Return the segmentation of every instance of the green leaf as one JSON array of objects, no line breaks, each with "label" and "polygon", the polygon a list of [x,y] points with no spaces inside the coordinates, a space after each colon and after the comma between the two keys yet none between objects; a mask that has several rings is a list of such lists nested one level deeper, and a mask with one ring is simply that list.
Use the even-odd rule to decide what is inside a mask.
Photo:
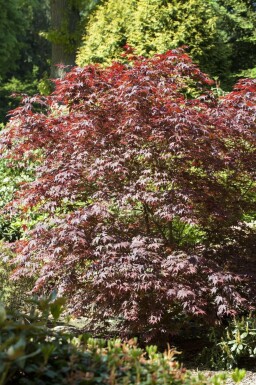
[{"label": "green leaf", "polygon": [[236,368],[234,372],[233,372],[231,376],[234,382],[237,383],[241,382],[245,376],[246,375],[246,371],[244,369],[240,369]]}]

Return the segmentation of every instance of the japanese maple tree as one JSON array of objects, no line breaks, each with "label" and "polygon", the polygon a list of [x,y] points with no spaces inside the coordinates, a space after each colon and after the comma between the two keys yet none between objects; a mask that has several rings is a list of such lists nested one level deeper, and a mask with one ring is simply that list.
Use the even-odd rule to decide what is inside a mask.
[{"label": "japanese maple tree", "polygon": [[33,182],[23,184],[14,201],[6,209],[27,215],[33,211],[38,217],[38,225],[26,232],[24,238],[15,244],[17,255],[14,277],[37,276],[35,290],[40,292],[57,288],[60,294],[68,296],[71,310],[78,314],[90,312],[92,320],[119,317],[124,332],[143,333],[152,337],[155,333],[172,331],[177,319],[198,318],[208,322],[251,308],[256,304],[255,277],[252,267],[255,262],[255,229],[250,219],[256,211],[255,170],[255,121],[256,81],[245,79],[238,82],[234,90],[219,100],[210,89],[212,82],[180,48],[149,59],[135,57],[127,46],[127,55],[132,64],[124,65],[116,63],[105,69],[93,64],[83,68],[74,68],[64,79],[56,81],[56,91],[48,97],[24,98],[23,105],[12,112],[13,116],[8,128],[1,135],[1,146],[11,165],[13,160],[25,163],[35,156],[41,159]]}]

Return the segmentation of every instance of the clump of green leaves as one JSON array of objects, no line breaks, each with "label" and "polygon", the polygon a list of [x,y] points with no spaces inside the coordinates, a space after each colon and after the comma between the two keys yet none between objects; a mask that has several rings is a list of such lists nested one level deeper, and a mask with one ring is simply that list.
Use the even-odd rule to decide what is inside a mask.
[{"label": "clump of green leaves", "polygon": [[38,81],[38,67],[34,66],[34,68],[31,74],[27,74],[26,78],[20,79],[15,76],[13,76],[7,80],[0,79],[0,121],[6,123],[8,119],[8,111],[16,108],[19,104],[24,94],[32,95],[38,92],[38,87],[37,89]]},{"label": "clump of green leaves", "polygon": [[[32,160],[27,160],[24,162],[18,162],[13,159],[2,159],[0,161],[0,193],[1,197],[0,204],[0,239],[11,242],[21,238],[24,229],[26,229],[29,224],[26,218],[22,220],[18,214],[18,209],[14,216],[13,213],[6,205],[13,200],[15,194],[19,190],[20,186],[32,181],[33,180],[34,170],[36,166],[36,161]],[[30,223],[32,219],[30,215]],[[34,158],[37,158],[36,153]]]},{"label": "clump of green leaves", "polygon": [[30,277],[23,278],[17,281],[10,278],[11,274],[12,267],[11,263],[14,257],[13,253],[8,246],[1,241],[0,244],[0,301],[2,301],[9,310],[11,309],[12,311],[17,310],[24,306],[25,302],[29,296],[28,292],[31,290],[34,282],[34,279]]},{"label": "clump of green leaves", "polygon": [[221,330],[212,329],[209,335],[209,339],[211,344],[211,348],[206,348],[201,356],[203,358],[204,362],[216,369],[230,369],[241,365],[242,361],[246,366],[246,362],[250,362],[251,359],[256,359],[256,319],[255,314],[250,314],[248,315],[232,319],[228,325],[228,326]]},{"label": "clump of green leaves", "polygon": [[256,359],[256,319],[255,315],[250,314],[249,316],[244,316],[238,319],[234,318],[230,323],[228,327],[226,327],[225,332],[218,345],[222,355],[222,359],[225,363],[226,367],[231,368],[239,364],[239,361],[243,358],[247,359],[252,358]]}]

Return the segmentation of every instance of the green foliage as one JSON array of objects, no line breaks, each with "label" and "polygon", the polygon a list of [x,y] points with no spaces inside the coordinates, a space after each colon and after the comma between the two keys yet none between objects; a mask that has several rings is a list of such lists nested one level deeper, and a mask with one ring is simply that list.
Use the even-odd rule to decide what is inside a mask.
[{"label": "green foliage", "polygon": [[78,53],[77,62],[80,66],[91,63],[98,63],[109,64],[112,60],[125,61],[122,57],[122,49],[125,43],[135,48],[135,53],[139,55],[150,56],[156,53],[161,53],[184,44],[189,46],[190,53],[195,61],[200,63],[201,68],[212,75],[220,77],[222,87],[228,87],[234,80],[231,75],[255,65],[256,60],[255,49],[255,11],[252,4],[245,0],[236,1],[230,0],[213,0],[205,2],[198,0],[176,1],[158,0],[129,0],[125,1],[119,0],[108,0],[98,7],[91,16],[83,37],[83,44]]},{"label": "green foliage", "polygon": [[17,281],[10,278],[13,268],[11,265],[14,255],[10,248],[1,241],[0,244],[0,301],[2,301],[8,309],[17,310],[24,306],[25,303],[28,298],[28,293],[32,288],[34,280],[33,278],[23,278]]},{"label": "green foliage", "polygon": [[[56,28],[56,26],[53,26],[47,30],[39,32],[41,36],[50,42],[56,44],[63,46],[66,52],[72,52],[80,45],[83,31],[86,26],[88,18],[90,14],[102,0],[67,0],[67,8],[58,11],[63,13],[62,18],[61,24]],[[76,19],[75,22],[70,20],[71,14],[76,15]]]},{"label": "green foliage", "polygon": [[256,359],[256,319],[255,314],[250,314],[247,316],[243,316],[239,318],[233,318],[224,329],[212,329],[209,335],[209,339],[212,346],[208,348],[205,348],[201,356],[201,360],[205,363],[216,369],[230,369],[240,365],[243,360],[244,364],[251,359]]},{"label": "green foliage", "polygon": [[[36,385],[58,385],[65,384],[76,385],[89,384],[94,385],[98,384],[119,385],[129,384],[144,385],[211,385],[224,385],[227,377],[225,374],[215,375],[212,379],[206,378],[200,373],[197,378],[193,376],[174,361],[174,351],[169,350],[163,354],[157,352],[156,346],[147,346],[145,350],[139,348],[134,340],[124,343],[117,339],[108,341],[100,339],[93,339],[85,334],[74,337],[70,331],[56,327],[65,302],[62,298],[57,298],[54,292],[49,299],[43,298],[31,301],[30,309],[26,313],[10,313],[0,304],[0,385],[34,385],[36,380]],[[232,375],[235,382],[239,382],[243,377],[245,373],[237,370]]]},{"label": "green foliage", "polygon": [[237,367],[232,374],[232,380],[236,383],[240,383],[238,382],[242,381],[245,376],[246,373],[244,369],[240,369],[240,371]]},{"label": "green foliage", "polygon": [[255,33],[256,23],[256,10],[255,3],[251,0],[218,0],[219,7],[219,11],[221,15],[219,19],[219,28],[224,31],[226,43],[230,45],[232,52],[232,71],[235,72],[252,68],[256,65],[256,37]]},{"label": "green foliage", "polygon": [[119,1],[109,1],[98,7],[95,13],[91,18],[87,27],[83,45],[79,52],[77,61],[80,66],[90,62],[103,63],[111,63],[113,59],[119,59],[121,54],[123,51],[122,47],[127,43],[128,27],[132,20],[135,9],[136,2],[132,0],[124,1],[117,0]]},{"label": "green foliage", "polygon": [[[16,162],[10,159],[8,160],[0,159],[0,194],[1,198],[0,203],[0,273],[0,299],[5,303],[8,308],[16,309],[24,305],[24,301],[28,296],[27,292],[31,290],[35,277],[33,278],[29,277],[23,278],[18,281],[10,278],[13,267],[11,263],[15,256],[10,247],[3,241],[12,242],[21,238],[25,229],[33,225],[36,216],[28,212],[28,219],[21,219],[18,210],[15,214],[7,209],[3,210],[3,207],[13,199],[15,194],[19,189],[20,185],[33,180],[34,168],[36,164],[32,161],[22,162]],[[10,164],[15,167],[10,167]]]},{"label": "green foliage", "polygon": [[14,0],[10,0],[7,2],[3,0],[0,0],[0,7],[1,11],[0,16],[0,76],[5,76],[8,71],[15,69],[16,65],[16,61],[19,56],[20,35],[22,35],[26,26],[26,22],[23,18],[22,10],[20,9],[21,1]]},{"label": "green foliage", "polygon": [[[0,21],[0,57],[0,121],[6,123],[7,119],[6,115],[8,111],[14,109],[20,101],[20,97],[14,97],[10,96],[14,93],[25,93],[31,95],[38,92],[37,86],[39,78],[42,78],[49,68],[49,63],[50,47],[49,43],[39,36],[40,31],[49,27],[49,4],[48,0],[43,1],[37,0],[12,0],[4,3],[6,5],[1,5],[1,9],[6,10],[5,12],[1,12]],[[8,45],[10,33],[13,32],[12,41],[13,47]],[[12,13],[8,13],[8,7],[12,9]],[[8,17],[5,21],[2,19]]]},{"label": "green foliage", "polygon": [[256,78],[256,67],[253,68],[241,71],[238,75],[239,76],[241,76],[247,78]]},{"label": "green foliage", "polygon": [[40,38],[38,34],[41,28],[46,28],[49,19],[48,8],[48,1],[32,0],[10,0],[7,2],[0,0],[1,13],[0,18],[0,77],[3,81],[13,76],[19,78],[23,78],[29,73],[33,73],[33,66],[37,66],[44,71],[47,66],[46,59],[49,52],[49,45]]},{"label": "green foliage", "polygon": [[6,123],[8,118],[8,111],[12,110],[18,106],[21,100],[21,95],[24,94],[32,95],[38,92],[38,80],[39,74],[38,67],[35,66],[32,72],[26,74],[25,78],[21,79],[17,77],[13,76],[7,80],[0,82],[0,121]]},{"label": "green foliage", "polygon": [[229,325],[225,330],[225,333],[221,340],[218,344],[222,354],[222,359],[225,363],[227,368],[231,368],[237,365],[242,358],[256,358],[256,320],[255,316],[249,315],[250,316],[245,316],[239,319],[233,319]]},{"label": "green foliage", "polygon": [[[29,161],[24,163],[24,164],[16,162],[16,166],[14,161],[1,159],[0,162],[0,194],[1,198],[0,205],[0,210],[13,199],[15,194],[19,190],[20,185],[33,180],[33,178],[35,163]],[[7,241],[12,242],[20,238],[23,232],[23,229],[28,227],[29,225],[25,219],[21,220],[18,214],[14,215],[10,212],[11,211],[7,209],[0,212],[0,239]],[[32,225],[32,218],[30,214],[30,225]],[[9,167],[11,163],[13,167]]]},{"label": "green foliage", "polygon": [[50,94],[53,90],[53,85],[51,81],[46,76],[40,80],[38,84],[38,90],[40,94],[45,96]]},{"label": "green foliage", "polygon": [[21,41],[19,47],[20,50],[19,59],[17,63],[17,69],[15,73],[9,74],[8,78],[14,76],[23,82],[27,83],[41,78],[45,72],[49,71],[49,60],[51,48],[49,42],[48,42],[40,36],[40,32],[49,28],[50,20],[50,13],[49,0],[18,0],[22,2],[21,9],[23,17],[26,22],[26,27],[24,35],[20,39]]},{"label": "green foliage", "polygon": [[198,61],[210,55],[215,42],[218,38],[216,28],[217,18],[213,8],[201,1],[195,0],[190,1],[188,6],[187,2],[181,1],[175,1],[169,2],[162,0],[140,0],[136,2],[131,0],[125,2],[110,0],[97,9],[90,22],[84,38],[84,43],[78,55],[78,64],[82,65],[92,62],[108,63],[113,59],[121,58],[122,48],[126,43],[135,47],[136,53],[140,55],[150,56],[156,53],[163,53],[169,49],[174,48],[183,44],[189,45],[192,56]]},{"label": "green foliage", "polygon": [[[209,2],[203,2],[199,0],[182,1],[178,0],[172,1],[155,0],[151,1],[144,0],[140,0],[133,17],[133,22],[129,23],[128,39],[128,43],[135,47],[139,54],[150,56],[155,53],[162,53],[171,48],[175,48],[184,44],[189,46],[190,53],[194,60],[200,63],[203,70],[212,73],[210,66],[217,66],[216,59],[219,61],[212,53],[216,43],[219,39],[217,27],[217,16],[213,7],[211,7]],[[225,67],[225,61],[223,56],[221,68]],[[224,51],[224,46],[220,48]]]}]

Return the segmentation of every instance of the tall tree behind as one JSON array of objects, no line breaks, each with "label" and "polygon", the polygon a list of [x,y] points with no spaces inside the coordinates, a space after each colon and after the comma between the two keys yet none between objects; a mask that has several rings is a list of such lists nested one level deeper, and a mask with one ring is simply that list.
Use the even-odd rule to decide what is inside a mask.
[{"label": "tall tree behind", "polygon": [[[101,0],[50,0],[51,10],[51,31],[45,35],[52,44],[51,76],[54,78],[63,76],[67,69],[75,65],[75,62],[77,49],[80,44],[82,36],[88,16],[90,13]],[[62,67],[58,65],[64,65]]]},{"label": "tall tree behind", "polygon": [[51,77],[61,77],[63,73],[63,69],[56,66],[60,64],[73,66],[75,64],[76,44],[76,33],[77,25],[79,22],[80,17],[78,8],[74,2],[67,0],[51,0],[51,31],[49,36],[52,43],[52,52],[51,73]]}]

